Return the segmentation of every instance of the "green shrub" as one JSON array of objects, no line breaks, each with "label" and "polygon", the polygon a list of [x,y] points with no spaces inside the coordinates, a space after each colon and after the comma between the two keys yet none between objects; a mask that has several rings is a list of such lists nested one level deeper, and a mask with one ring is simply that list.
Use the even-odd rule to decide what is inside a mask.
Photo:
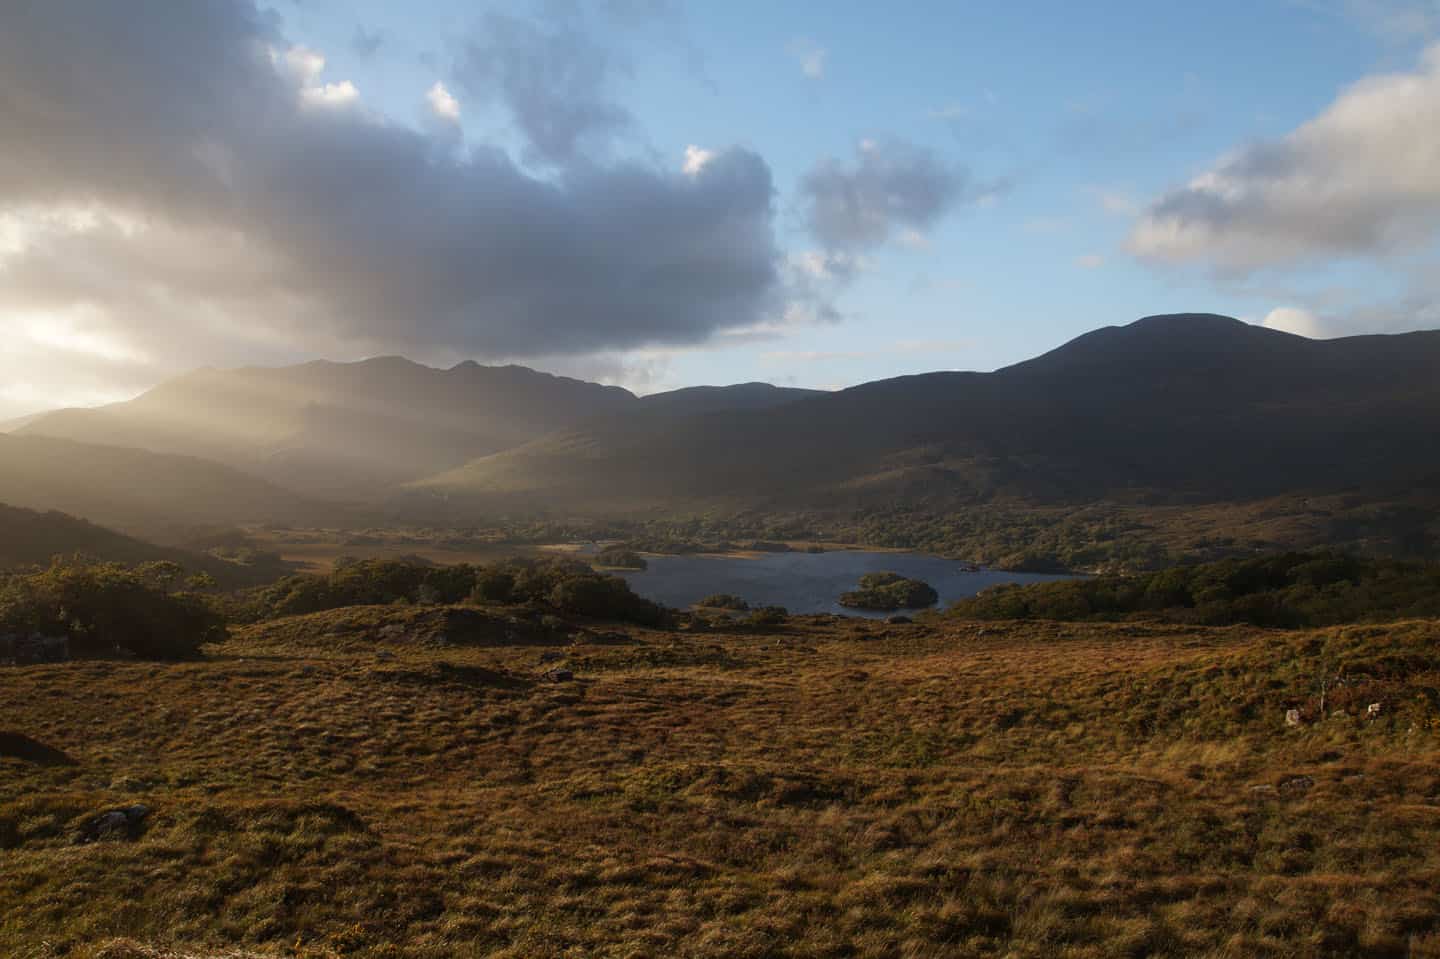
[{"label": "green shrub", "polygon": [[929,584],[891,572],[877,572],[863,575],[859,581],[857,590],[844,593],[839,599],[840,605],[852,608],[886,611],[928,607],[938,601],[938,593]]},{"label": "green shrub", "polygon": [[610,547],[597,553],[595,557],[596,566],[632,570],[644,570],[648,568],[648,563],[641,555],[633,550],[621,547]]},{"label": "green shrub", "polygon": [[359,560],[325,574],[302,574],[288,577],[252,595],[249,618],[260,619],[314,612],[353,605],[451,604],[467,600],[477,603],[517,604],[528,603],[578,615],[654,625],[664,621],[665,609],[636,595],[623,579],[598,572],[585,563],[559,557],[543,559],[514,559],[486,565],[431,566],[392,560]]},{"label": "green shrub", "polygon": [[737,595],[722,593],[708,596],[695,603],[697,607],[738,611],[745,611],[749,609],[748,603]]},{"label": "green shrub", "polygon": [[1106,576],[1049,583],[995,587],[953,604],[948,615],[974,619],[1112,620],[1143,616],[1214,625],[1246,623],[1287,629],[1357,622],[1440,616],[1440,566],[1360,557],[1329,551],[1224,560],[1131,576]]},{"label": "green shrub", "polygon": [[170,562],[145,564],[137,567],[72,559],[55,561],[44,570],[12,574],[0,584],[0,632],[35,632],[69,636],[72,656],[109,655],[121,650],[146,659],[177,659],[196,655],[203,644],[224,637],[225,619],[200,595],[170,590],[184,572],[176,564]]},{"label": "green shrub", "polygon": [[748,625],[764,627],[781,625],[785,623],[789,614],[785,607],[772,605],[758,608],[752,611],[746,619]]}]

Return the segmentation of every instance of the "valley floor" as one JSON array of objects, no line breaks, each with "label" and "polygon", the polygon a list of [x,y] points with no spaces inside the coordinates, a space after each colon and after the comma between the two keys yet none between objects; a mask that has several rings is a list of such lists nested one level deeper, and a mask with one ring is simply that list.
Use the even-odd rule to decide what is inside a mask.
[{"label": "valley floor", "polygon": [[[889,625],[817,617],[764,632],[581,631],[551,621],[547,635],[497,626],[442,643],[444,611],[357,608],[239,629],[204,661],[171,665],[103,661],[0,669],[0,784],[0,954],[16,958],[256,955],[277,957],[640,956],[1440,956],[1440,624],[1425,622],[1295,633],[1144,625],[969,624]],[[73,836],[88,817],[135,802],[151,807],[136,836],[77,846]]]}]

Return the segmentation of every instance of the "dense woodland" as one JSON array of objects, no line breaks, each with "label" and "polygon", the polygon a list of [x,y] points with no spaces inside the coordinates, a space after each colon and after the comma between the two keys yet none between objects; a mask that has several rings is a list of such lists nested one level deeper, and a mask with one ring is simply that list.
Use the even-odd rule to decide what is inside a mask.
[{"label": "dense woodland", "polygon": [[1072,621],[1100,621],[1158,617],[1174,621],[1219,625],[1245,623],[1260,626],[1295,628],[1440,616],[1440,565],[1364,558],[1329,550],[1228,560],[1129,576],[1106,576],[1038,584],[997,586],[953,605],[946,615],[961,619],[1034,619]]}]

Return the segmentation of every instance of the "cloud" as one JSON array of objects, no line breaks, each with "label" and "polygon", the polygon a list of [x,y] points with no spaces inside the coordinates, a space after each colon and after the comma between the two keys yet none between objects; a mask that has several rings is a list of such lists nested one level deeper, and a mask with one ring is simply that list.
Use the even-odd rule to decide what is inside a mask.
[{"label": "cloud", "polygon": [[1157,261],[1203,263],[1234,272],[1342,257],[1377,257],[1424,248],[1440,231],[1440,47],[1429,48],[1416,71],[1368,77],[1347,90],[1318,116],[1282,138],[1243,147],[1200,175],[1152,204],[1133,228],[1128,245],[1135,254]]},{"label": "cloud", "polygon": [[614,99],[612,85],[618,65],[612,52],[594,40],[575,10],[562,8],[551,18],[531,20],[494,12],[486,14],[476,35],[465,45],[455,72],[458,85],[477,99],[498,100],[527,142],[527,159],[534,163],[567,166],[605,152],[620,134],[632,127],[632,116]]},{"label": "cloud", "polygon": [[689,175],[698,175],[705,166],[715,158],[715,151],[704,149],[694,145],[690,145],[685,148],[684,161],[682,167],[683,172]]},{"label": "cloud", "polygon": [[460,118],[460,107],[458,102],[441,81],[437,81],[426,94],[427,101],[436,116],[449,121],[458,122]]},{"label": "cloud", "polygon": [[1330,334],[1324,327],[1320,318],[1310,311],[1299,307],[1283,307],[1272,310],[1261,322],[1261,326],[1314,339],[1323,338]]},{"label": "cloud", "polygon": [[809,79],[816,80],[823,79],[825,74],[828,51],[808,38],[798,38],[789,44],[788,50],[790,54],[799,64],[802,74]]},{"label": "cloud", "polygon": [[1105,257],[1101,254],[1088,254],[1077,257],[1074,261],[1075,265],[1083,269],[1092,270],[1098,269],[1104,266],[1105,262]]},{"label": "cloud", "polygon": [[[110,344],[109,357],[27,340],[25,358],[0,352],[0,380],[30,378],[37,363],[77,370],[71,387],[47,380],[37,388],[77,396],[97,382],[142,385],[191,365],[286,361],[318,354],[341,358],[385,352],[519,358],[701,343],[727,330],[755,327],[783,314],[782,259],[774,243],[772,174],[762,157],[741,149],[718,150],[694,175],[637,162],[589,160],[548,178],[529,173],[498,147],[480,142],[458,151],[453,140],[402,125],[374,113],[344,78],[326,78],[324,56],[289,44],[275,17],[246,2],[156,2],[137,7],[98,0],[49,0],[8,10],[0,43],[0,314],[7,322],[65,323],[70,344]],[[561,117],[560,130],[554,157],[588,142],[585,124]],[[513,61],[526,63],[534,36],[520,29]],[[511,80],[513,62],[495,76],[502,86]],[[558,79],[566,90],[585,69]]]},{"label": "cloud", "polygon": [[833,158],[820,161],[801,178],[800,193],[805,223],[812,236],[828,251],[856,251],[879,246],[898,234],[912,242],[970,195],[968,176],[928,149],[893,140],[882,142],[863,140],[852,163],[847,164]]}]

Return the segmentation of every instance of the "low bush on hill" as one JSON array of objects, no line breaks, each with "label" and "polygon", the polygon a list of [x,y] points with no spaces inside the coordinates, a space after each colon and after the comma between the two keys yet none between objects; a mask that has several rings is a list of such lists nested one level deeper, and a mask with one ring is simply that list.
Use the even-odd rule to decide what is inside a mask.
[{"label": "low bush on hill", "polygon": [[638,553],[633,550],[621,547],[610,547],[597,553],[594,559],[597,566],[630,570],[644,570],[648,568],[648,562]]},{"label": "low bush on hill", "polygon": [[54,560],[49,567],[13,573],[0,580],[0,634],[33,634],[68,638],[71,656],[101,656],[124,652],[145,659],[180,659],[195,655],[203,644],[223,638],[226,621],[197,590],[214,583],[203,575],[182,582],[183,568],[167,560],[133,566],[76,559]]},{"label": "low bush on hill", "polygon": [[788,618],[789,613],[786,607],[771,605],[757,608],[750,612],[745,621],[748,625],[762,627],[783,625]]},{"label": "low bush on hill", "polygon": [[920,580],[904,577],[892,572],[877,572],[866,574],[860,578],[857,590],[844,593],[839,600],[841,606],[870,610],[889,611],[904,608],[921,608],[930,606],[938,601],[938,594],[934,588]]},{"label": "low bush on hill", "polygon": [[736,611],[746,611],[750,608],[748,603],[742,598],[733,594],[721,593],[707,596],[694,605],[698,607],[710,609],[720,609]]},{"label": "low bush on hill", "polygon": [[248,619],[264,619],[359,605],[416,604],[452,604],[467,601],[484,604],[534,604],[579,616],[657,625],[665,620],[664,608],[635,594],[623,579],[598,572],[585,563],[563,558],[547,559],[513,559],[491,564],[438,566],[391,560],[367,560],[348,563],[326,574],[291,575],[253,594],[248,605]]},{"label": "low bush on hill", "polygon": [[1255,625],[1293,628],[1440,616],[1440,565],[1365,558],[1331,551],[1319,551],[1220,561],[1131,576],[1111,576],[1020,586],[999,586],[955,603],[946,615],[972,619],[1030,619],[1098,621],[1143,617],[1216,625],[1246,623]]}]

